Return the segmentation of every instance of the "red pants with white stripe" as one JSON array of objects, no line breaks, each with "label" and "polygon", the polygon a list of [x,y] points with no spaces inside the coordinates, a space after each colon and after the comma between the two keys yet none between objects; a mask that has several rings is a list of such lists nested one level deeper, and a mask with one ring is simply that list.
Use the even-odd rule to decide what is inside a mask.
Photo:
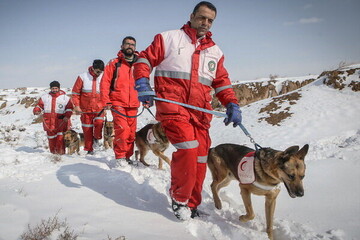
[{"label": "red pants with white stripe", "polygon": [[82,113],[80,120],[81,118],[82,127],[84,135],[84,150],[87,151],[93,151],[93,140],[96,139],[101,139],[102,137],[102,131],[104,120],[104,114],[98,116],[97,117],[98,113]]},{"label": "red pants with white stripe", "polygon": [[172,144],[177,148],[177,151],[173,153],[171,165],[171,179],[170,196],[176,201],[182,203],[187,203],[188,206],[193,209],[200,205],[202,198],[201,196],[202,188],[206,173],[207,164],[206,164],[208,152],[211,142],[208,129],[200,128],[190,123],[177,120],[166,120],[161,122],[167,137]]},{"label": "red pants with white stripe", "polygon": [[59,155],[65,154],[64,131],[65,132],[70,129],[71,125],[71,123],[69,119],[68,121],[64,122],[59,122],[55,128],[51,130],[49,130],[49,129],[45,123],[44,124],[44,128],[47,134],[48,141],[49,145],[49,149],[51,153],[56,154],[61,154]]},{"label": "red pants with white stripe", "polygon": [[[114,136],[113,148],[115,155],[115,159],[125,158],[129,158],[133,155],[134,151],[134,145],[136,130],[137,118],[131,118],[125,117],[116,112],[112,111],[114,126],[115,138]],[[114,109],[124,115],[129,116],[136,116],[138,109],[136,108],[125,108],[117,106],[113,106]]]},{"label": "red pants with white stripe", "polygon": [[59,132],[55,133],[50,131],[47,132],[47,137],[48,139],[50,152],[54,154],[61,154],[59,155],[65,154],[65,150],[64,137],[63,132]]}]

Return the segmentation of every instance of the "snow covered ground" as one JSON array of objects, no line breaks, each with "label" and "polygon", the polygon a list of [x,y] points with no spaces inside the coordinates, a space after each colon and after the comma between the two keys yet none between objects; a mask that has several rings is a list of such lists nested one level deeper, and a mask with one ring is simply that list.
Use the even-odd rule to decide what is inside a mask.
[{"label": "snow covered ground", "polygon": [[[209,215],[183,222],[177,221],[170,208],[168,191],[170,180],[169,167],[165,164],[164,170],[157,170],[157,159],[151,152],[146,159],[152,164],[149,168],[141,165],[137,167],[128,166],[110,170],[107,164],[113,157],[112,151],[99,149],[94,156],[88,156],[83,152],[79,155],[64,155],[59,162],[48,152],[45,134],[40,124],[31,124],[34,118],[31,107],[26,109],[18,100],[27,96],[37,97],[47,90],[43,88],[28,88],[25,92],[12,90],[0,90],[0,95],[5,95],[7,106],[0,111],[0,240],[20,239],[20,235],[28,230],[28,225],[35,226],[45,219],[56,216],[60,219],[65,219],[72,230],[78,234],[78,239],[113,239],[124,235],[128,240],[143,239],[152,240],[165,239],[204,239],[228,240],[235,239],[267,239],[265,228],[264,198],[253,196],[254,211],[257,215],[253,221],[244,224],[237,219],[244,212],[244,208],[237,183],[233,182],[219,193],[223,203],[223,210],[215,209],[210,188],[211,176],[209,170],[204,185],[203,202],[199,209]],[[284,187],[278,198],[275,214],[274,229],[275,239],[285,240],[292,239],[327,239],[336,240],[359,239],[360,231],[360,93],[346,88],[341,91],[324,85],[320,79],[300,89],[301,98],[293,105],[283,102],[284,107],[290,107],[291,117],[281,122],[279,126],[273,126],[258,119],[267,115],[258,111],[272,100],[263,100],[242,108],[244,125],[260,146],[283,150],[290,146],[309,144],[310,148],[305,160],[307,165],[306,176],[304,180],[305,197],[293,199],[289,197]],[[240,128],[226,127],[222,124],[223,119],[214,117],[210,131],[213,146],[223,143],[243,144],[253,147]],[[155,120],[146,110],[138,119],[138,129]],[[74,128],[80,132],[79,116],[73,116]],[[171,145],[166,153],[169,157],[174,150]],[[359,77],[358,71],[353,77]]]}]

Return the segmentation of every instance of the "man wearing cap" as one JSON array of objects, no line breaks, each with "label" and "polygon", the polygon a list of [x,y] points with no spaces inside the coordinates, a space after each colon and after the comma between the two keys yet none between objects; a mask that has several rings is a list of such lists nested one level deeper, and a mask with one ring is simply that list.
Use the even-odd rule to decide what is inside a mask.
[{"label": "man wearing cap", "polygon": [[102,77],[104,69],[104,62],[99,59],[94,59],[92,66],[89,67],[87,72],[83,73],[78,76],[74,85],[72,89],[72,99],[74,106],[74,110],[76,114],[81,114],[80,120],[81,120],[84,137],[85,144],[84,145],[84,150],[89,154],[93,154],[94,150],[93,146],[95,142],[102,138],[102,131],[104,119],[103,106],[100,101],[100,81]]},{"label": "man wearing cap", "polygon": [[50,152],[54,154],[65,154],[65,148],[63,135],[70,127],[70,122],[69,120],[72,114],[73,105],[69,98],[63,90],[60,90],[60,84],[57,80],[50,83],[50,92],[42,96],[33,110],[33,113],[36,115],[43,113],[43,127],[47,134],[49,145]]}]

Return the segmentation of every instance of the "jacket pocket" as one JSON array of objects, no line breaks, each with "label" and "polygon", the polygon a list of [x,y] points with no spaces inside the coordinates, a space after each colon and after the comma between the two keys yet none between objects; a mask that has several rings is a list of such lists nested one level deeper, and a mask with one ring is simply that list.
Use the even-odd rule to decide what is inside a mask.
[{"label": "jacket pocket", "polygon": [[[175,86],[169,86],[165,87],[159,87],[157,93],[157,97],[178,102],[181,98],[181,92],[179,88]],[[162,115],[172,115],[179,114],[179,105],[158,100],[156,103],[158,113]]]}]

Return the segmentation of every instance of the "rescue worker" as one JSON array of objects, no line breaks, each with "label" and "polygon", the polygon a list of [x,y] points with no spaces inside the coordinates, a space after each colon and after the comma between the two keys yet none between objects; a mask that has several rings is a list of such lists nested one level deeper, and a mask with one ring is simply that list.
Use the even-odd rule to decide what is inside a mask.
[{"label": "rescue worker", "polygon": [[65,154],[64,133],[65,132],[70,129],[70,118],[72,114],[73,105],[70,99],[63,90],[60,90],[60,84],[57,80],[50,83],[50,92],[42,96],[33,110],[34,115],[38,115],[43,113],[43,127],[47,134],[49,144],[49,148],[51,153],[60,155]]},{"label": "rescue worker", "polygon": [[89,67],[87,72],[81,74],[77,78],[72,89],[72,99],[74,106],[74,110],[76,114],[81,114],[80,118],[84,135],[84,150],[89,154],[94,154],[94,143],[98,143],[98,140],[102,138],[102,131],[104,120],[104,115],[103,106],[100,101],[100,83],[104,69],[104,62],[99,59],[94,59],[92,66]]},{"label": "rescue worker", "polygon": [[[235,127],[241,123],[241,112],[227,72],[224,66],[224,58],[223,53],[213,41],[209,30],[212,25],[217,13],[214,5],[209,2],[203,1],[196,5],[190,16],[190,21],[179,30],[167,31],[156,35],[150,46],[139,54],[139,58],[134,67],[134,77],[136,81],[136,88],[139,94],[139,100],[149,106],[153,105],[153,98],[156,92],[157,97],[179,102],[202,108],[211,109],[211,88],[214,88],[216,96],[227,109],[228,116],[225,120],[226,125],[233,121]],[[181,220],[186,220],[200,215],[197,208],[201,201],[202,187],[206,172],[206,164],[208,152],[211,142],[209,131],[212,115],[187,108],[171,103],[156,101],[156,119],[160,121],[169,140],[177,150],[172,156],[171,169],[171,178],[170,195],[172,199],[172,208],[176,217]],[[149,75],[156,66],[156,70],[154,75],[155,93],[151,88],[149,82]]]},{"label": "rescue worker", "polygon": [[138,95],[135,89],[135,82],[133,76],[133,63],[137,60],[136,41],[134,37],[128,36],[123,39],[120,52],[119,50],[117,57],[109,61],[105,68],[101,83],[101,100],[106,109],[111,109],[113,118],[115,135],[113,144],[113,148],[115,156],[115,160],[110,163],[114,168],[127,163],[133,165],[133,161],[130,159],[133,154],[137,120],[134,118],[124,117],[127,116],[135,116],[137,113],[139,105]]}]

